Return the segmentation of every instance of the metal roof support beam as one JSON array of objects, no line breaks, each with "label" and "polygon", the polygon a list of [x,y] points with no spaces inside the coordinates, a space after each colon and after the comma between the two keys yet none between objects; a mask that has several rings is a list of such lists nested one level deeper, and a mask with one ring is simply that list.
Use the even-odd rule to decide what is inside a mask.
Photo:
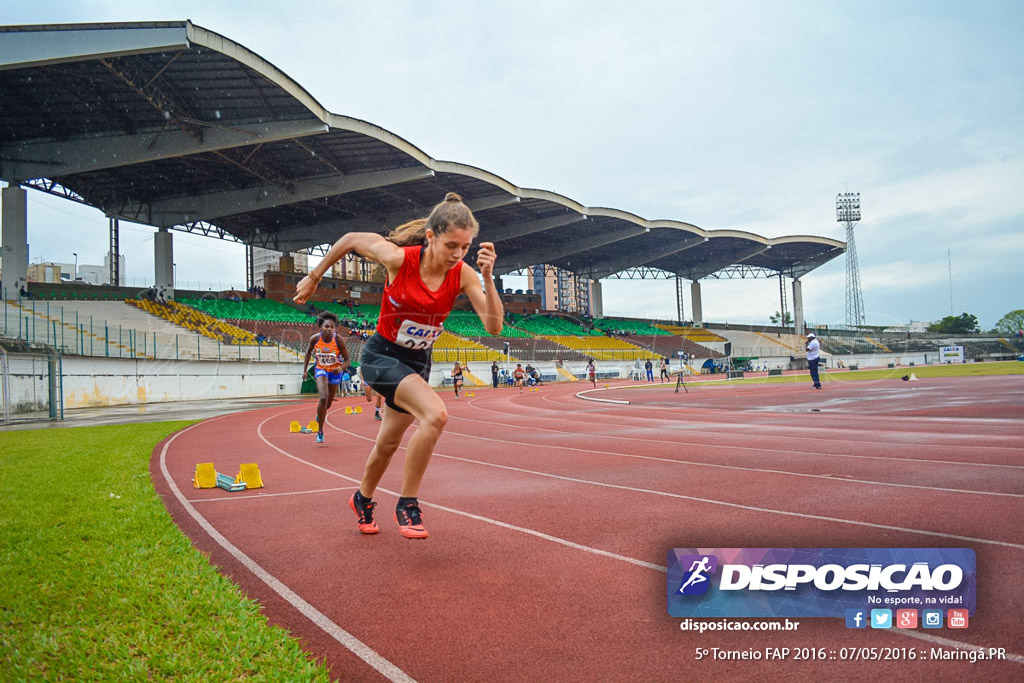
[{"label": "metal roof support beam", "polygon": [[573,212],[547,218],[501,226],[487,229],[483,236],[488,241],[499,242],[553,229],[581,221],[587,219],[586,215]]},{"label": "metal roof support beam", "polygon": [[699,280],[728,266],[741,264],[748,259],[769,250],[771,246],[758,243],[745,249],[734,251],[724,257],[694,264],[695,267],[681,271],[679,275],[690,280]]},{"label": "metal roof support beam", "polygon": [[790,268],[784,269],[783,272],[796,280],[831,260],[843,254],[846,250],[840,247],[835,247],[823,253],[795,264]]},{"label": "metal roof support beam", "polygon": [[692,235],[669,244],[645,251],[642,255],[629,254],[594,264],[588,268],[577,272],[593,279],[599,279],[607,277],[626,268],[634,268],[685,250],[706,242],[708,238]]},{"label": "metal roof support beam", "polygon": [[548,245],[513,255],[507,258],[500,257],[494,272],[499,275],[506,274],[553,258],[564,259],[575,254],[584,252],[636,236],[645,232],[644,228],[636,226],[610,232],[585,239],[573,241],[557,255],[552,256],[552,247]]},{"label": "metal roof support beam", "polygon": [[[148,207],[150,223],[157,226],[170,226],[200,220],[210,221],[225,216],[261,210],[287,204],[291,204],[432,177],[435,172],[425,167],[414,167],[339,176],[330,176],[292,182],[293,192],[278,185],[271,185],[210,193],[151,202]],[[123,212],[131,213],[134,209],[128,206]]]},{"label": "metal roof support beam", "polygon": [[0,152],[0,177],[13,185],[34,178],[59,178],[63,176],[160,160],[325,133],[329,128],[317,119],[277,122],[239,127],[206,127],[202,143],[198,143],[189,135],[179,130],[171,130],[134,135],[121,135],[56,142],[37,143],[29,142],[4,144]]},{"label": "metal roof support beam", "polygon": [[[278,250],[286,252],[304,249],[310,246],[333,242],[348,232],[369,232],[384,233],[411,220],[427,217],[433,207],[414,207],[385,214],[369,215],[364,217],[334,221],[282,231],[278,234]],[[485,209],[518,202],[519,198],[513,195],[494,195],[474,200],[469,198],[464,202],[474,211],[480,211]]]}]

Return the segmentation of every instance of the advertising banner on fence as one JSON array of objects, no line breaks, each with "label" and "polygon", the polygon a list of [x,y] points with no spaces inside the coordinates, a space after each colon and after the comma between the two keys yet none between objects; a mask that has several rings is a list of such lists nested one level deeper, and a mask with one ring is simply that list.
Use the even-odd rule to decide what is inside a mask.
[{"label": "advertising banner on fence", "polygon": [[964,363],[964,346],[946,346],[948,347],[940,347],[939,362],[943,364],[950,363]]}]

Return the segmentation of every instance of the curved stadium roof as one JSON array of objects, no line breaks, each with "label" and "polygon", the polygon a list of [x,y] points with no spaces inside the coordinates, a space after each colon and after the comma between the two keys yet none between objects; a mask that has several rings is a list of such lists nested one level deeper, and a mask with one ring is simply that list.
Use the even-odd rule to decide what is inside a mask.
[{"label": "curved stadium roof", "polygon": [[155,226],[228,235],[246,243],[287,252],[329,243],[348,231],[384,231],[427,212],[448,191],[459,192],[476,213],[485,239],[498,243],[498,275],[545,262],[596,280],[632,269],[660,271],[695,280],[738,266],[799,277],[845,252],[845,243],[815,236],[766,237],[734,230],[706,230],[682,221],[645,219],[617,209],[587,207],[550,191],[517,187],[493,173],[462,164],[435,160],[405,140],[375,125],[326,111],[305,89],[258,55],[220,35],[186,22],[0,27],[0,179],[59,194],[101,209],[108,216]]}]

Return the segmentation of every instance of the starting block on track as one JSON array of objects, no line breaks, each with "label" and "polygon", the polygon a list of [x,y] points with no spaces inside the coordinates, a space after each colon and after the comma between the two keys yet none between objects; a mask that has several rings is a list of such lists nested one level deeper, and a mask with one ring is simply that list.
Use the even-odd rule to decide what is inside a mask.
[{"label": "starting block on track", "polygon": [[[258,468],[255,464],[241,466],[248,476],[244,477],[242,472],[235,478],[216,472],[213,463],[199,463],[196,467],[193,483],[194,488],[201,489],[219,487],[228,491],[238,491],[247,489],[246,479],[251,479],[258,483],[258,488],[263,486],[259,473]],[[249,472],[248,468],[255,468],[255,477]]]},{"label": "starting block on track", "polygon": [[246,489],[246,484],[243,482],[237,482],[228,475],[220,474],[218,473],[216,478],[217,480],[217,486],[228,491],[238,491]]},{"label": "starting block on track", "polygon": [[289,429],[290,433],[298,433],[302,430],[300,423],[297,421],[291,421]]},{"label": "starting block on track", "polygon": [[465,396],[468,397],[475,397],[475,393],[466,393]]},{"label": "starting block on track", "polygon": [[362,407],[360,406],[355,406],[353,410],[354,414],[362,414]]},{"label": "starting block on track", "polygon": [[264,487],[258,465],[257,463],[240,464],[240,470],[235,478],[235,483],[243,483],[246,488],[260,488]]},{"label": "starting block on track", "polygon": [[194,488],[199,489],[216,487],[217,483],[216,479],[217,475],[213,463],[202,463],[196,465],[193,481]]},{"label": "starting block on track", "polygon": [[315,432],[319,430],[319,423],[315,420],[311,420],[306,427],[305,431],[311,432]]},{"label": "starting block on track", "polygon": [[345,408],[345,414],[348,415],[352,415],[353,413],[353,409],[350,405]]}]

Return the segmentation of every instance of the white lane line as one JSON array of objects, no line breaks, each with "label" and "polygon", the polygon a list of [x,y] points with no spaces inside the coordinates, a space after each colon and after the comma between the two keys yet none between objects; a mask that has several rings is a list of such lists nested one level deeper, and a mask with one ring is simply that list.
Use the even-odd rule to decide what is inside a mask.
[{"label": "white lane line", "polygon": [[625,400],[610,399],[593,397],[589,396],[590,393],[609,390],[606,388],[600,388],[598,389],[591,389],[582,391],[575,394],[577,398],[584,400],[604,403],[624,405],[630,405],[630,402]]},{"label": "white lane line", "polygon": [[[866,480],[827,475],[794,472],[764,468],[758,468],[665,458],[556,445],[548,443],[543,444],[485,437],[476,435],[445,430],[444,434],[507,444],[519,445],[535,448],[539,447],[553,449],[558,449],[584,453],[654,461],[675,464],[773,474],[826,480],[836,482],[894,487],[965,494],[985,495],[1001,497],[1024,498],[1024,494],[971,490]],[[561,432],[556,432],[568,436],[580,436]]]},{"label": "white lane line", "polygon": [[[834,443],[838,432],[849,433],[859,444],[892,446],[892,442],[872,441],[861,439],[866,430],[858,429],[845,429],[838,425],[822,426],[809,425],[803,426],[757,421],[713,421],[709,420],[704,423],[725,429],[738,428],[748,430],[764,427],[781,432],[826,432],[828,437],[808,436],[774,436],[762,435],[766,438],[781,438]],[[661,406],[644,406],[639,404],[634,407],[647,413],[651,411],[671,412],[671,417],[659,418],[645,414],[629,413],[630,418],[661,424],[667,422],[675,424],[697,421],[695,410],[720,416],[726,416],[726,410],[719,408],[704,407],[686,412],[682,416],[680,410]],[[542,399],[562,408],[561,414],[584,415],[602,417],[608,414],[606,410],[596,406],[592,409],[582,409],[578,406],[551,400],[546,396]],[[1003,451],[1024,451],[1022,447],[1009,445],[1005,446],[979,445],[969,442],[962,447],[973,450],[988,449]],[[954,438],[967,440],[976,437],[962,434],[938,433],[934,435],[946,441]],[[578,424],[593,425],[596,423],[585,421],[543,416],[533,416],[542,419],[563,421]],[[903,443],[899,445],[916,446],[959,448],[960,446],[943,443],[934,444],[914,443]],[[932,435],[924,432],[888,430],[889,432],[900,436]],[[510,417],[514,414],[485,408],[470,402],[473,407],[483,411]],[[702,431],[701,434],[728,436],[736,436],[733,431]],[[985,466],[1020,468],[1022,466],[991,464]],[[783,413],[779,412],[772,417],[781,417],[785,415],[802,415],[802,413]],[[1015,438],[1011,435],[990,435],[1002,439]],[[975,425],[986,420],[972,419],[968,424]],[[872,428],[877,426],[877,418],[873,418]],[[826,413],[815,414],[816,421]],[[887,416],[887,420],[894,416]]]},{"label": "white lane line", "polygon": [[[166,463],[166,457],[170,446],[178,437],[199,426],[207,424],[212,420],[205,420],[176,433],[166,441],[160,455],[160,469],[170,489],[184,509],[203,529],[208,535],[258,578],[308,619],[330,636],[390,681],[408,683],[414,683],[414,679],[399,668],[336,624],[235,546],[214,527],[184,496],[170,475]],[[278,416],[268,417],[264,422]]]},{"label": "white lane line", "polygon": [[288,496],[312,494],[349,490],[353,490],[358,487],[340,487],[335,488],[290,492],[276,493],[259,493],[248,495],[228,495],[216,498],[192,499],[188,499],[190,503],[224,502],[248,500],[267,498],[271,497]]},{"label": "white lane line", "polygon": [[[603,434],[593,434],[603,439],[634,441],[640,441],[644,443],[662,443],[675,446],[693,446],[699,448],[710,448],[752,451],[759,453],[775,453],[787,455],[833,457],[882,460],[887,462],[898,461],[913,463],[920,463],[1008,469],[1024,469],[1024,465],[1013,465],[915,458],[825,453],[812,451],[792,451],[746,446],[734,446],[692,441],[684,441],[610,435]],[[564,418],[542,417],[540,419],[550,420],[591,427],[597,427],[595,423]],[[570,432],[531,425],[529,431],[544,431],[569,436],[579,436],[578,432]],[[526,416],[512,414],[475,406],[479,410],[497,414],[511,420]],[[494,421],[488,422],[466,417],[451,415],[451,419],[463,420],[493,425]],[[890,442],[871,442],[871,443],[893,447],[901,447],[906,444],[894,444]],[[735,438],[735,435],[701,431],[701,435],[718,435]],[[774,437],[755,434],[745,434],[745,438],[758,437],[769,439]],[[857,444],[867,444],[858,439]],[[928,443],[919,446],[932,447]],[[646,428],[637,425],[638,430]],[[786,437],[798,439],[803,437]],[[499,425],[503,426],[518,426],[516,425]]]},{"label": "white lane line", "polygon": [[[1024,550],[1024,545],[898,527],[761,508],[623,486],[613,485],[532,471],[519,468],[497,465],[436,453],[434,457],[440,457],[575,482],[703,502],[748,510],[870,527],[1009,547]],[[644,567],[667,574],[667,567],[626,556],[575,543],[558,537],[434,503],[428,503],[421,499],[420,504],[478,521],[532,536],[591,554],[619,560],[634,565]],[[904,630],[895,630],[897,635],[907,635],[961,649],[975,651],[989,648],[929,635]],[[269,442],[261,433],[262,422],[257,432],[266,444],[283,455],[337,477],[352,481],[357,480],[332,471],[293,455]],[[332,423],[329,414],[325,423],[336,431],[367,441],[374,440],[338,427]],[[1017,663],[1024,664],[1024,655],[1006,653],[1006,658]],[[397,498],[399,493],[378,487],[377,491],[382,491]]]},{"label": "white lane line", "polygon": [[[571,482],[693,501],[751,511],[846,524],[944,538],[1001,546],[1024,550],[1024,545],[1001,541],[902,527],[803,513],[779,510],[667,492],[576,478],[464,458],[457,456],[443,454],[435,451],[432,456],[485,466]],[[285,452],[264,439],[271,447],[288,456],[339,477],[353,481],[357,480],[338,474]],[[337,427],[328,416],[327,424],[335,430],[372,443],[373,439]],[[506,443],[501,440],[493,440]]]},{"label": "white lane line", "polygon": [[[607,557],[643,567],[667,572],[667,568],[638,559],[583,545],[534,530],[495,520],[420,499],[420,504],[479,521],[533,536],[568,547],[601,556]],[[329,469],[299,457],[271,443],[262,433],[262,427],[266,420],[258,426],[257,433],[266,445],[284,456],[332,476],[359,484],[359,480]],[[339,428],[331,422],[329,414],[325,422],[329,426],[339,432],[351,435],[370,442],[375,440]],[[383,492],[396,498],[400,497],[400,492],[394,491],[378,486],[376,491]],[[404,445],[399,449],[405,449]]]}]

